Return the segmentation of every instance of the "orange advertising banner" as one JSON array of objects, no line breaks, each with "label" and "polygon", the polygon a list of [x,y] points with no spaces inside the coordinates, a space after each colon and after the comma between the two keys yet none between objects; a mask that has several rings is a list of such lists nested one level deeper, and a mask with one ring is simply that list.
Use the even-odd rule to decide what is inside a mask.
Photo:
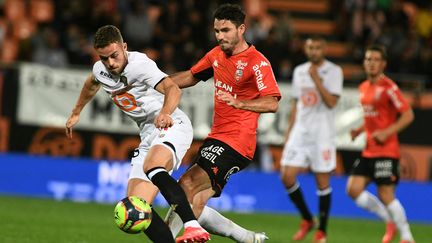
[{"label": "orange advertising banner", "polygon": [[421,181],[427,181],[431,179],[432,167],[431,168],[432,158],[432,146],[427,146],[405,145],[401,145],[401,157],[400,161],[401,167],[401,178],[405,179]]}]

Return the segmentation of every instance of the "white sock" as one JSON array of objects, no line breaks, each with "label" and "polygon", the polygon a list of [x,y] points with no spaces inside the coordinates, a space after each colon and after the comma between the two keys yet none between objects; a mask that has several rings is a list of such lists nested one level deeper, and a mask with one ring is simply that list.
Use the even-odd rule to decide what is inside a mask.
[{"label": "white sock", "polygon": [[413,241],[413,237],[406,217],[405,211],[398,199],[394,199],[387,207],[387,208],[391,215],[400,233],[402,241],[403,240]]},{"label": "white sock", "polygon": [[253,243],[254,239],[254,232],[245,229],[226,218],[215,210],[209,207],[205,206],[199,218],[198,217],[198,222],[207,230],[211,233],[217,235],[229,237],[237,242],[248,243]]},{"label": "white sock", "polygon": [[165,218],[165,221],[168,225],[174,238],[176,238],[179,233],[182,229],[183,227],[183,223],[181,219],[177,213],[170,207]]},{"label": "white sock", "polygon": [[387,209],[384,205],[379,199],[369,192],[367,191],[363,191],[355,200],[356,204],[360,207],[365,209],[375,214],[380,218],[386,222],[387,222],[391,221],[391,217]]},{"label": "white sock", "polygon": [[187,227],[189,227],[201,228],[201,226],[198,222],[197,220],[191,220],[184,223],[184,225],[185,229]]}]

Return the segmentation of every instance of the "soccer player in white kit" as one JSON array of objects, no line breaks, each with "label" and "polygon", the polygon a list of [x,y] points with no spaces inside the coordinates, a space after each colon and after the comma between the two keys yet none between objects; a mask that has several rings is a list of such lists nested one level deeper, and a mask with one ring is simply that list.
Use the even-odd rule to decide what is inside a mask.
[{"label": "soccer player in white kit", "polygon": [[[206,242],[209,238],[209,234],[200,226],[193,213],[184,192],[175,179],[171,177],[170,173],[178,168],[193,139],[193,132],[191,123],[186,114],[177,108],[181,95],[179,87],[163,72],[156,66],[155,62],[148,58],[145,54],[137,52],[128,52],[126,43],[124,43],[120,32],[115,26],[108,25],[99,28],[95,35],[94,47],[101,60],[94,64],[92,73],[85,82],[78,100],[66,124],[66,135],[72,138],[72,127],[78,123],[80,112],[101,87],[118,107],[137,123],[140,129],[141,142],[131,161],[132,167],[128,181],[127,196],[138,196],[151,204],[159,190],[171,206],[180,216],[184,224],[185,229],[189,229],[183,237],[189,242]],[[175,242],[168,227],[153,209],[153,217],[150,225],[145,231],[146,235],[154,242]]]},{"label": "soccer player in white kit", "polygon": [[300,212],[302,217],[300,228],[293,236],[293,240],[302,240],[314,226],[313,218],[304,200],[296,175],[303,169],[309,167],[315,175],[319,199],[319,226],[314,237],[314,242],[326,242],[326,230],[331,198],[330,173],[336,168],[335,122],[335,107],[342,91],[343,81],[342,69],[337,65],[325,59],[325,39],[318,37],[307,38],[304,49],[309,61],[298,66],[294,70],[292,86],[293,102],[289,120],[289,124],[286,135],[287,139],[283,152],[281,162],[281,178],[290,198]]}]

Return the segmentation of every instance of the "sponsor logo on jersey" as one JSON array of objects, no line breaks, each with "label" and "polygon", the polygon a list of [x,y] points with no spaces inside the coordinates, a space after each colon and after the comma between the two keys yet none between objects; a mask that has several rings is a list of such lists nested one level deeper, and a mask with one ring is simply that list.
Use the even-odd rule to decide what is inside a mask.
[{"label": "sponsor logo on jersey", "polygon": [[217,68],[218,67],[218,63],[216,59],[213,63],[213,66]]},{"label": "sponsor logo on jersey", "polygon": [[381,95],[384,90],[384,88],[382,87],[377,87],[375,91],[374,98],[376,100],[380,100],[378,99],[382,96]]},{"label": "sponsor logo on jersey", "polygon": [[235,73],[235,79],[236,81],[240,81],[240,80],[243,75],[243,70],[237,69]]},{"label": "sponsor logo on jersey", "polygon": [[259,91],[261,91],[268,87],[264,84],[263,79],[263,75],[261,69],[260,70],[261,66],[257,64],[252,67],[252,68],[254,72],[256,79],[257,86]]},{"label": "sponsor logo on jersey", "polygon": [[249,64],[245,62],[241,62],[239,59],[236,64],[236,69],[240,70],[244,70],[244,68]]},{"label": "sponsor logo on jersey", "polygon": [[267,62],[263,61],[262,60],[259,67],[262,67],[269,66],[269,64]]},{"label": "sponsor logo on jersey", "polygon": [[240,60],[238,60],[236,64],[236,69],[237,69],[235,73],[235,79],[236,81],[240,81],[240,80],[243,75],[243,71],[248,64],[249,63],[243,62]]},{"label": "sponsor logo on jersey", "polygon": [[229,85],[224,83],[221,81],[217,79],[216,80],[214,83],[216,88],[219,88],[229,92],[232,92],[233,91],[233,87]]},{"label": "sponsor logo on jersey", "polygon": [[318,102],[319,98],[318,94],[316,90],[311,88],[304,88],[306,89],[302,89],[301,100],[304,106],[307,107],[315,106]]},{"label": "sponsor logo on jersey", "polygon": [[402,103],[398,96],[397,97],[396,90],[399,89],[395,86],[393,86],[393,87],[387,90],[387,92],[392,101],[396,108],[400,109],[402,107]]},{"label": "sponsor logo on jersey", "polygon": [[373,105],[364,104],[362,107],[363,107],[364,115],[364,116],[369,117],[376,117],[378,116],[378,112]]},{"label": "sponsor logo on jersey", "polygon": [[113,79],[113,77],[110,73],[102,71],[100,71],[100,75],[101,75],[108,78]]}]

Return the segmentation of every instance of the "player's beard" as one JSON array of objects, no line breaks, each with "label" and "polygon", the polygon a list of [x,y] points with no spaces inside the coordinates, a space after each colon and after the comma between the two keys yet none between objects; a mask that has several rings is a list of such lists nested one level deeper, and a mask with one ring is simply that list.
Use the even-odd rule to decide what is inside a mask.
[{"label": "player's beard", "polygon": [[232,41],[227,41],[219,42],[219,44],[222,50],[226,55],[231,56],[234,51],[235,48],[239,42],[238,38],[237,38]]}]

